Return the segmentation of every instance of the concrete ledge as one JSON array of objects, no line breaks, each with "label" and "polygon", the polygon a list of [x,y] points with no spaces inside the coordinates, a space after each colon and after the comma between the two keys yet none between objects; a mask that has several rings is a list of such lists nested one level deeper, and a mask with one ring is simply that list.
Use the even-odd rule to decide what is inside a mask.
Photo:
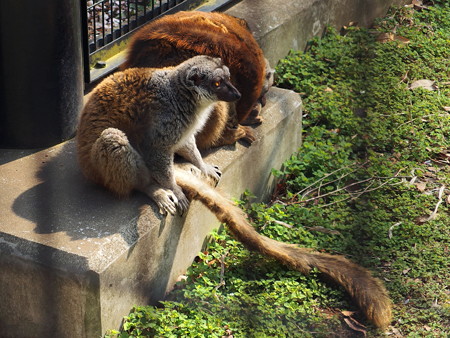
[{"label": "concrete ledge", "polygon": [[[77,166],[74,141],[66,143],[23,157],[11,161],[11,152],[7,155],[10,161],[0,166],[2,184],[0,224],[0,317],[1,337],[98,337],[111,328],[118,328],[122,318],[135,305],[159,301],[180,275],[185,271],[201,248],[207,235],[218,223],[214,216],[196,201],[185,217],[162,217],[153,204],[144,196],[137,193],[127,200],[117,200],[101,188],[91,184],[83,178]],[[256,129],[257,140],[249,149],[240,144],[212,152],[206,156],[206,161],[217,164],[223,169],[223,177],[219,187],[231,196],[238,197],[247,188],[262,198],[268,195],[271,183],[270,168],[279,168],[282,162],[299,148],[301,136],[301,101],[297,94],[273,87],[268,96],[268,102],[263,114],[266,122]]]},{"label": "concrete ledge", "polygon": [[244,0],[227,10],[226,13],[237,17],[244,18],[248,23],[266,56],[272,65],[276,65],[279,60],[286,56],[291,49],[298,50],[303,50],[310,39],[314,36],[321,35],[327,25],[333,26],[339,29],[351,21],[356,22],[361,26],[370,26],[375,18],[383,16],[391,5],[405,3],[407,0],[303,0],[285,1],[263,0]]}]

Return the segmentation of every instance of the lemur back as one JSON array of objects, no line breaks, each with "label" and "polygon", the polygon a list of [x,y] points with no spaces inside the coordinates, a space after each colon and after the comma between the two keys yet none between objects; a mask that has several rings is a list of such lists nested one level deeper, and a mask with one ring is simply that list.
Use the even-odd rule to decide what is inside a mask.
[{"label": "lemur back", "polygon": [[[205,134],[221,134],[224,128],[222,121],[225,116],[229,126],[234,127],[245,122],[250,114],[255,115],[254,111],[262,92],[266,78],[266,61],[260,48],[249,29],[245,21],[222,13],[210,13],[192,12],[181,12],[163,17],[149,23],[135,33],[130,42],[127,59],[121,69],[132,67],[156,67],[173,66],[195,55],[208,55],[221,58],[229,68],[232,82],[243,96],[236,104],[236,108],[230,111],[221,107],[216,108],[212,116],[218,119],[217,125],[211,121],[200,136],[206,139],[213,137]],[[242,127],[237,132],[242,137],[248,136],[247,141],[251,142],[254,138],[250,128]],[[229,135],[230,140],[212,143],[234,143],[236,135]],[[207,148],[208,144],[204,142],[197,142],[201,148]],[[233,129],[226,132],[233,133]]]}]

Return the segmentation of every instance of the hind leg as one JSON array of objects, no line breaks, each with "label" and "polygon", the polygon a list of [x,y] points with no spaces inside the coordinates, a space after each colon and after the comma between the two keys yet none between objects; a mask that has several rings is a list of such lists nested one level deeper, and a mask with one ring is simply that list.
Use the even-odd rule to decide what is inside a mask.
[{"label": "hind leg", "polygon": [[141,156],[130,144],[125,134],[121,130],[114,128],[108,128],[103,131],[100,136],[93,145],[91,151],[91,161],[95,166],[101,178],[101,183],[111,191],[120,196],[126,196],[130,194],[132,190],[138,190],[143,192],[156,202],[162,211],[169,212],[174,214],[178,204],[178,200],[173,191],[164,188],[155,181]]},{"label": "hind leg", "polygon": [[243,125],[257,125],[261,124],[264,120],[260,114],[263,104],[260,102],[256,102],[252,108],[251,112],[250,113],[245,120],[240,123]]},{"label": "hind leg", "polygon": [[140,156],[130,144],[125,134],[121,130],[113,128],[109,128],[104,130],[92,146],[90,155],[91,159],[91,163],[95,166],[96,170],[101,178],[101,183],[111,191],[120,196],[128,196],[138,183],[139,177],[139,171],[145,170],[141,166]]},{"label": "hind leg", "polygon": [[225,145],[234,144],[237,140],[242,140],[248,143],[248,144],[252,144],[256,139],[255,135],[252,128],[247,126],[237,125],[236,127],[228,126],[225,127],[221,136],[221,137],[217,143],[221,145]]}]

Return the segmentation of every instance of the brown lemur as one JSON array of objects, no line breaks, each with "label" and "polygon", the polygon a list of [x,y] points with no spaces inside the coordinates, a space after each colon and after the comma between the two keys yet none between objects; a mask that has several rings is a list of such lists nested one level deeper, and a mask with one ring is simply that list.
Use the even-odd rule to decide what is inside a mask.
[{"label": "brown lemur", "polygon": [[220,59],[207,56],[197,56],[182,63],[176,67],[159,69],[135,68],[114,74],[103,81],[95,88],[81,114],[77,135],[77,145],[79,162],[83,173],[90,179],[104,186],[119,196],[128,196],[132,190],[141,190],[157,203],[161,210],[174,214],[177,208],[183,213],[188,207],[189,203],[180,187],[176,184],[173,172],[173,162],[175,152],[188,160],[204,173],[218,180],[221,174],[217,167],[204,163],[195,142],[195,134],[204,126],[215,103],[219,101],[229,102],[238,100],[241,96],[237,89],[231,84],[229,71]]},{"label": "brown lemur", "polygon": [[241,19],[222,13],[212,12],[187,11],[165,16],[159,19],[152,21],[141,28],[133,35],[130,41],[126,61],[121,69],[133,67],[159,67],[174,66],[195,55],[207,55],[221,58],[230,70],[232,82],[242,95],[241,99],[231,105],[221,103],[216,105],[205,127],[197,136],[197,144],[200,149],[205,149],[226,144],[232,144],[242,138],[250,143],[256,140],[252,129],[242,124],[250,124],[259,123],[263,120],[259,115],[261,104],[265,102],[264,96],[273,82],[273,71],[245,21]]},{"label": "brown lemur", "polygon": [[[239,98],[239,93],[230,83],[228,70],[219,60],[204,56],[198,56],[184,62],[175,68],[155,69],[129,69],[112,75],[97,86],[82,112],[77,136],[79,161],[82,170],[87,177],[120,196],[126,196],[133,190],[139,190],[145,193],[157,203],[160,208],[170,213],[176,213],[176,208],[183,212],[188,208],[189,200],[199,200],[225,224],[234,236],[248,248],[274,258],[286,265],[305,274],[314,267],[345,288],[370,320],[378,327],[385,328],[391,322],[391,303],[382,282],[371,275],[369,271],[341,256],[325,254],[270,239],[257,233],[237,206],[222,194],[194,174],[198,171],[217,179],[220,173],[216,167],[205,164],[197,150],[193,137],[205,121],[212,104],[218,100],[231,101]],[[178,153],[193,163],[199,170],[183,171],[173,165],[173,153]]]}]

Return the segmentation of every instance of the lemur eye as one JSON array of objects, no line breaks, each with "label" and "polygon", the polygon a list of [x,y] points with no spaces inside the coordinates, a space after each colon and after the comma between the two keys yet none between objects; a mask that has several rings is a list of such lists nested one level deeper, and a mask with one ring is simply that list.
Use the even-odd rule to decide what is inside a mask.
[{"label": "lemur eye", "polygon": [[213,86],[217,88],[221,85],[222,81],[219,79],[220,80],[216,80],[213,82]]}]

